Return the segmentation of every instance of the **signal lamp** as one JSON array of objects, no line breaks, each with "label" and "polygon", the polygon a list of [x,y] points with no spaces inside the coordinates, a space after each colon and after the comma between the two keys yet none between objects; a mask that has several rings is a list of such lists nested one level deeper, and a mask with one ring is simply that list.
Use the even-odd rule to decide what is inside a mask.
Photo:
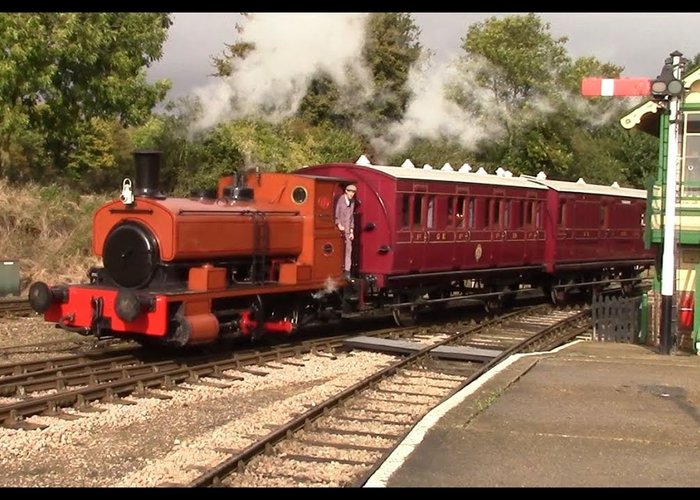
[{"label": "signal lamp", "polygon": [[673,67],[669,59],[667,61],[660,75],[652,83],[651,88],[652,94],[656,97],[664,98],[669,97],[676,97],[681,95],[684,90],[683,82],[676,78],[673,73]]}]

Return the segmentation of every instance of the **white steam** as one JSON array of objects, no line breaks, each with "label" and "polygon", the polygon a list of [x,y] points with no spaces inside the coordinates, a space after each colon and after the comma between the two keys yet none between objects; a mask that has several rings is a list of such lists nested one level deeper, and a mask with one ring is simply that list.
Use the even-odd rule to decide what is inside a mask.
[{"label": "white steam", "polygon": [[[328,75],[338,87],[339,95],[336,105],[343,109],[356,109],[373,98],[393,99],[391,95],[373,96],[374,89],[372,77],[363,57],[368,14],[313,13],[249,14],[243,21],[241,40],[253,44],[254,48],[242,59],[233,59],[232,77],[218,78],[211,84],[196,88],[193,92],[201,107],[200,118],[193,128],[200,129],[211,127],[220,121],[254,117],[276,122],[295,114],[312,81],[322,75]],[[492,89],[481,87],[476,81],[476,74],[495,74],[499,71],[480,58],[462,56],[457,60],[433,67],[420,60],[410,70],[407,86],[411,93],[405,114],[400,121],[392,123],[386,133],[379,137],[370,123],[363,123],[362,118],[353,125],[358,132],[371,139],[374,159],[380,160],[404,149],[415,139],[449,139],[457,142],[467,149],[475,149],[481,139],[497,140],[504,132],[504,125],[536,118],[538,113],[554,111],[554,107],[545,99],[531,99],[527,106],[509,111],[507,103],[500,102]]]},{"label": "white steam", "polygon": [[[388,132],[383,136],[375,138],[372,142],[380,157],[399,151],[408,146],[411,141],[418,138],[434,139],[447,138],[455,140],[468,149],[474,149],[479,140],[502,133],[497,120],[493,120],[493,112],[498,108],[493,93],[478,86],[473,79],[478,63],[464,64],[453,62],[434,68],[415,66],[411,68],[407,85],[413,95],[402,120],[391,125]],[[448,90],[450,94],[468,94],[480,104],[476,110],[467,110],[448,97]],[[489,110],[488,114],[477,110]]]},{"label": "white steam", "polygon": [[249,14],[243,26],[243,39],[256,47],[243,59],[236,59],[231,78],[220,78],[214,83],[193,90],[204,110],[196,128],[205,128],[225,119],[233,119],[249,116],[262,116],[271,121],[278,121],[295,113],[313,78],[326,72],[342,89],[352,86],[354,96],[361,97],[370,93],[372,86],[371,76],[362,62],[362,51],[368,14],[266,13],[262,14]]}]

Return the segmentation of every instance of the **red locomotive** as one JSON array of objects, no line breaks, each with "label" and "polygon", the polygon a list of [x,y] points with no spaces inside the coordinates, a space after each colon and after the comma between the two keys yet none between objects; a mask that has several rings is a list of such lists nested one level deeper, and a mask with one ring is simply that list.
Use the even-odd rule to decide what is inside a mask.
[{"label": "red locomotive", "polygon": [[[571,287],[594,289],[610,279],[619,279],[626,287],[655,261],[653,253],[643,248],[642,223],[646,203],[644,191],[533,178],[356,164],[330,164],[307,167],[293,173],[249,173],[222,178],[217,188],[185,198],[168,198],[157,190],[161,155],[156,151],[135,152],[136,176],[134,190],[126,178],[120,199],[105,204],[94,214],[92,248],[104,265],[89,271],[90,283],[52,286],[37,281],[28,292],[32,308],[62,328],[88,335],[125,337],[146,343],[166,343],[180,346],[207,343],[223,338],[271,333],[291,334],[308,320],[362,316],[392,311],[397,323],[412,321],[419,309],[440,307],[453,300],[480,298],[490,307],[507,305],[521,286],[542,287],[555,302],[563,302]],[[343,278],[343,242],[334,220],[335,201],[349,182],[358,187],[352,279]]]}]

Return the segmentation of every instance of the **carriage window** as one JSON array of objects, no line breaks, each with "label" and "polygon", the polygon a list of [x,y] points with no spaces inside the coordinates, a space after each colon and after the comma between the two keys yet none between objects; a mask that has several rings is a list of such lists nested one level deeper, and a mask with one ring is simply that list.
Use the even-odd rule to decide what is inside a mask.
[{"label": "carriage window", "polygon": [[410,224],[410,195],[404,194],[402,198],[401,218],[402,224],[402,229],[408,229]]},{"label": "carriage window", "polygon": [[468,226],[469,230],[474,228],[475,220],[475,202],[474,198],[470,198],[468,204]]},{"label": "carriage window", "polygon": [[475,200],[474,213],[475,213],[474,220],[474,229],[478,230],[482,230],[487,227],[488,219],[488,209],[487,202],[484,198],[479,198]]},{"label": "carriage window", "polygon": [[434,214],[435,196],[429,196],[427,204],[427,214],[426,218],[427,226],[429,229],[434,227]]},{"label": "carriage window", "polygon": [[446,210],[447,212],[447,227],[454,227],[454,198],[452,197],[448,197],[447,200]]},{"label": "carriage window", "polygon": [[521,217],[523,227],[529,227],[532,222],[532,215],[533,205],[531,201],[528,200],[523,202],[522,219]]},{"label": "carriage window", "polygon": [[512,202],[504,201],[500,203],[500,207],[503,211],[503,228],[506,229],[510,228],[510,218]]},{"label": "carriage window", "polygon": [[465,197],[461,196],[457,198],[456,209],[457,227],[463,228],[465,223],[465,217],[464,210],[465,202],[464,204]]},{"label": "carriage window", "polygon": [[534,202],[533,205],[533,210],[535,221],[535,226],[538,230],[541,226],[541,213],[540,208],[541,202]]},{"label": "carriage window", "polygon": [[416,194],[414,199],[413,210],[413,229],[422,228],[423,216],[423,206],[422,208],[423,203],[424,195]]},{"label": "carriage window", "polygon": [[513,200],[510,202],[511,208],[511,213],[510,217],[513,224],[506,226],[510,229],[522,228],[524,224],[522,220],[522,200]]},{"label": "carriage window", "polygon": [[601,204],[600,209],[600,225],[603,229],[608,227],[607,212],[607,206]]},{"label": "carriage window", "polygon": [[489,212],[487,222],[487,227],[492,228],[496,228],[500,227],[500,219],[501,221],[500,213],[501,209],[499,200],[490,199],[489,202]]},{"label": "carriage window", "polygon": [[565,223],[566,211],[566,202],[562,201],[559,206],[558,223],[558,225],[562,225]]}]

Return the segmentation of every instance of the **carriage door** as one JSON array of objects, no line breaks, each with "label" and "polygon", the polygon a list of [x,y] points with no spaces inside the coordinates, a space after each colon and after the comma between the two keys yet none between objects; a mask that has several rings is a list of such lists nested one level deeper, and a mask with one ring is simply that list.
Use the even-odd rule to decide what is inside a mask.
[{"label": "carriage door", "polygon": [[426,238],[426,247],[424,259],[425,263],[425,270],[428,272],[449,269],[452,267],[452,245],[448,243],[448,232],[446,228],[447,222],[447,199],[444,197],[438,197],[433,194],[428,194],[425,204],[426,209],[425,216]]},{"label": "carriage door", "polygon": [[353,215],[354,232],[353,236],[352,253],[352,259],[351,270],[352,276],[359,276],[362,269],[363,269],[362,262],[362,247],[363,221],[361,208],[362,206],[362,201],[358,197],[357,192],[354,199],[355,203],[355,209]]},{"label": "carriage door", "polygon": [[[424,269],[428,238],[426,226],[428,196],[423,186],[423,192],[416,192],[413,196],[411,210],[411,239],[409,263],[409,271],[420,272]],[[417,185],[416,190],[421,189]]]},{"label": "carriage door", "polygon": [[505,244],[502,249],[502,263],[506,265],[519,265],[529,260],[530,249],[525,240],[525,234],[523,220],[524,209],[522,200],[509,197],[501,203],[504,205],[503,222],[503,227],[505,240]]}]

